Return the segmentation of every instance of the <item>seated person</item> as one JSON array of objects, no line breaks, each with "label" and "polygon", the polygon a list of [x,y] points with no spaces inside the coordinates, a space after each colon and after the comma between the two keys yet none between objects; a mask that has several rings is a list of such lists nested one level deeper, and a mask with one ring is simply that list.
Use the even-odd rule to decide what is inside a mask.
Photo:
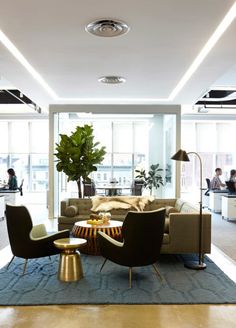
[{"label": "seated person", "polygon": [[3,189],[16,190],[18,189],[17,177],[16,177],[14,169],[10,168],[7,170],[8,176],[9,176],[7,185],[3,186],[5,187],[0,188],[0,189],[5,190]]},{"label": "seated person", "polygon": [[222,169],[220,168],[216,168],[215,171],[215,175],[211,181],[210,186],[211,184],[211,189],[214,190],[220,190],[226,186],[224,183],[223,184],[220,178],[220,175],[222,175]]},{"label": "seated person", "polygon": [[233,168],[230,172],[230,177],[229,181],[236,182],[236,170],[234,169]]},{"label": "seated person", "polygon": [[230,178],[228,182],[226,182],[227,188],[228,188],[230,192],[235,192],[236,190],[236,170],[234,169],[233,168],[230,172]]}]

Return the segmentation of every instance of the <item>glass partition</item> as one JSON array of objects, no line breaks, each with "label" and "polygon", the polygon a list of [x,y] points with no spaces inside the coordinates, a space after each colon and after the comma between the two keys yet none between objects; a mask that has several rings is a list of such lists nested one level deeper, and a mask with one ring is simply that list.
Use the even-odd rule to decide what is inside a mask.
[{"label": "glass partition", "polygon": [[[115,180],[120,186],[125,188],[125,194],[131,194],[132,190],[131,185],[137,174],[135,170],[145,170],[148,172],[152,164],[159,164],[163,170],[161,174],[163,178],[164,186],[153,190],[152,194],[157,197],[175,197],[175,169],[174,162],[170,160],[171,155],[175,152],[176,138],[176,114],[159,114],[143,115],[136,114],[130,115],[102,115],[85,114],[81,117],[80,113],[59,113],[54,116],[54,129],[58,130],[55,138],[55,142],[60,141],[59,134],[70,134],[75,131],[76,126],[82,126],[85,124],[92,124],[94,131],[95,141],[99,141],[101,145],[106,147],[107,152],[102,163],[97,166],[97,171],[91,173],[90,177],[99,189],[97,194],[101,194],[101,187]],[[59,213],[59,204],[62,199],[66,197],[78,197],[77,185],[75,181],[68,182],[65,175],[56,171],[55,174],[59,177],[54,180],[54,189],[58,189],[58,203],[55,212]],[[147,189],[143,191],[143,195],[149,195],[150,191]]]}]

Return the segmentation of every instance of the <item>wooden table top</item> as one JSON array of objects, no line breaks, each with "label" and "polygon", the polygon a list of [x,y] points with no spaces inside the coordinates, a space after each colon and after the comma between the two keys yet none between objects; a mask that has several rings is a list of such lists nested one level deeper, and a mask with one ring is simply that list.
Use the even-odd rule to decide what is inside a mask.
[{"label": "wooden table top", "polygon": [[88,225],[87,220],[85,220],[81,221],[75,222],[75,225],[80,227],[91,228],[108,228],[121,227],[123,224],[123,222],[115,220],[109,220],[109,222],[107,223],[96,225],[89,224]]}]

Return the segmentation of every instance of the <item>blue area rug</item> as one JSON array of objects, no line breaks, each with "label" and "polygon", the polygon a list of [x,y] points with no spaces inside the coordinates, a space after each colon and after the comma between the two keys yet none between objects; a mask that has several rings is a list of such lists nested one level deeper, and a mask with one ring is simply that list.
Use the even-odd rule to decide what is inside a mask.
[{"label": "blue area rug", "polygon": [[0,305],[37,305],[60,304],[199,304],[203,303],[210,304],[236,303],[236,285],[212,262],[206,257],[207,269],[203,271],[196,271],[185,268],[183,264],[183,257],[170,255],[162,255],[158,264],[161,273],[164,279],[162,283],[151,266],[136,268],[133,269],[133,289],[128,289],[128,268],[119,266],[108,261],[100,274],[100,265],[103,263],[103,258],[99,256],[92,256],[81,254],[84,273],[84,278],[77,282],[70,283],[62,282],[57,279],[58,262],[59,256],[53,256],[50,262],[49,258],[45,258],[29,260],[27,272],[24,276],[21,275],[23,270],[24,260],[20,259],[15,259],[7,271],[6,266],[0,270]]}]

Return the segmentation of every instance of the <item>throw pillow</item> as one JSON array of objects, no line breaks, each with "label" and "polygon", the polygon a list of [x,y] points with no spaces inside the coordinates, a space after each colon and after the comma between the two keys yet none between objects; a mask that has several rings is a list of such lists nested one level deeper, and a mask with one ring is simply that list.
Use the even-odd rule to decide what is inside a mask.
[{"label": "throw pillow", "polygon": [[77,206],[73,205],[71,205],[67,207],[65,211],[66,216],[73,217],[78,213],[78,209]]}]

